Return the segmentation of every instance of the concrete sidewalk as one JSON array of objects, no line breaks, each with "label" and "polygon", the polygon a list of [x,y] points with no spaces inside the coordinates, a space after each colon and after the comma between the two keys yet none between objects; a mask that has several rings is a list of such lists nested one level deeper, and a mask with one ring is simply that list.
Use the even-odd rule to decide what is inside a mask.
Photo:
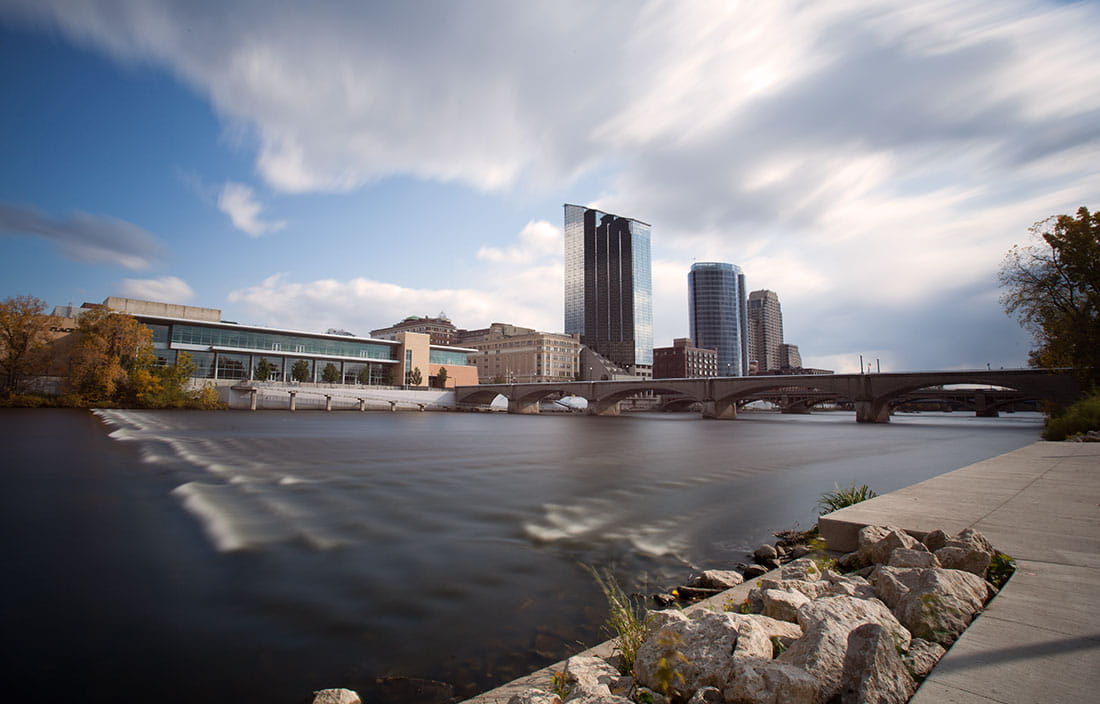
[{"label": "concrete sidewalk", "polygon": [[1018,571],[934,669],[911,701],[916,704],[1000,702],[1100,702],[1100,443],[1056,443],[1040,442],[822,517],[818,525],[832,550],[853,550],[858,529],[868,524],[891,525],[919,536],[938,528],[954,533],[970,526],[982,532],[998,548],[1016,559]]}]

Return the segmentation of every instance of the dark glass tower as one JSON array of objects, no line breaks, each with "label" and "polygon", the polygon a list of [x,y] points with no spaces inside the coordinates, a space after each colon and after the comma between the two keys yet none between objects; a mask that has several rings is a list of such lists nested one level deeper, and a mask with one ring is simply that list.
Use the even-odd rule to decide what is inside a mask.
[{"label": "dark glass tower", "polygon": [[688,281],[690,332],[694,345],[700,348],[718,349],[718,376],[745,376],[748,371],[748,351],[747,347],[745,283],[743,274],[738,266],[726,263],[705,262],[693,264],[689,273]]},{"label": "dark glass tower", "polygon": [[629,371],[648,376],[652,366],[652,286],[649,225],[639,221],[580,206],[565,204],[565,333],[580,333],[582,343]]}]

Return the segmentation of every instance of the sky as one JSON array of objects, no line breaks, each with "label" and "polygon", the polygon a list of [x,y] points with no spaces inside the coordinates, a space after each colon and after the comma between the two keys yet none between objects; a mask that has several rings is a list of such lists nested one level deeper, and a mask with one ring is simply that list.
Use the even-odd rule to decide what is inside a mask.
[{"label": "sky", "polygon": [[461,328],[479,328],[495,321],[559,332],[563,330],[563,204],[576,202],[652,224],[655,346],[689,335],[686,276],[693,261],[728,261],[743,268],[748,289],[774,289],[783,305],[785,341],[799,346],[806,366],[856,372],[860,355],[887,371],[1025,366],[1030,339],[1000,306],[997,271],[1011,246],[1029,244],[1032,223],[1100,203],[1100,3],[1023,0],[764,2],[607,1],[311,2],[159,0],[0,0],[0,298],[30,294],[57,306],[115,295],[219,308],[227,320],[301,330],[345,329],[364,336],[406,316],[446,314]]}]

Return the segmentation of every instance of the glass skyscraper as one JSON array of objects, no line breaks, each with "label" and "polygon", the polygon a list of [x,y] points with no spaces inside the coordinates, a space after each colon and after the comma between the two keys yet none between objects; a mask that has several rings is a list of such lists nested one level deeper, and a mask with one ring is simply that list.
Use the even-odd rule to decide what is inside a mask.
[{"label": "glass skyscraper", "polygon": [[695,347],[716,349],[718,356],[717,376],[745,376],[748,371],[748,356],[746,326],[746,304],[744,275],[739,267],[730,263],[703,262],[692,265],[688,278],[690,333]]},{"label": "glass skyscraper", "polygon": [[582,343],[632,373],[648,376],[652,366],[652,285],[649,225],[640,221],[566,203],[564,236],[565,250],[565,333],[580,333]]}]

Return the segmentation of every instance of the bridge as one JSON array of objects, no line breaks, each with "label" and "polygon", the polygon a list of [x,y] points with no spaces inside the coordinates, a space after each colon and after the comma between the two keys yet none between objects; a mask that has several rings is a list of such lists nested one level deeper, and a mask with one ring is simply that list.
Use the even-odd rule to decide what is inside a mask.
[{"label": "bridge", "polygon": [[704,418],[735,419],[738,405],[781,391],[804,390],[803,411],[823,400],[846,399],[854,405],[857,423],[888,423],[892,405],[918,391],[944,385],[966,385],[995,386],[1020,392],[1015,398],[1027,397],[1067,405],[1080,398],[1080,384],[1065,370],[1016,369],[1006,370],[935,371],[896,373],[770,376],[658,379],[512,384],[491,384],[455,387],[456,403],[461,406],[487,405],[499,394],[507,399],[509,413],[538,414],[540,400],[571,395],[585,398],[588,402],[588,414],[614,417],[620,414],[620,401],[645,393],[675,396],[702,404]]}]

